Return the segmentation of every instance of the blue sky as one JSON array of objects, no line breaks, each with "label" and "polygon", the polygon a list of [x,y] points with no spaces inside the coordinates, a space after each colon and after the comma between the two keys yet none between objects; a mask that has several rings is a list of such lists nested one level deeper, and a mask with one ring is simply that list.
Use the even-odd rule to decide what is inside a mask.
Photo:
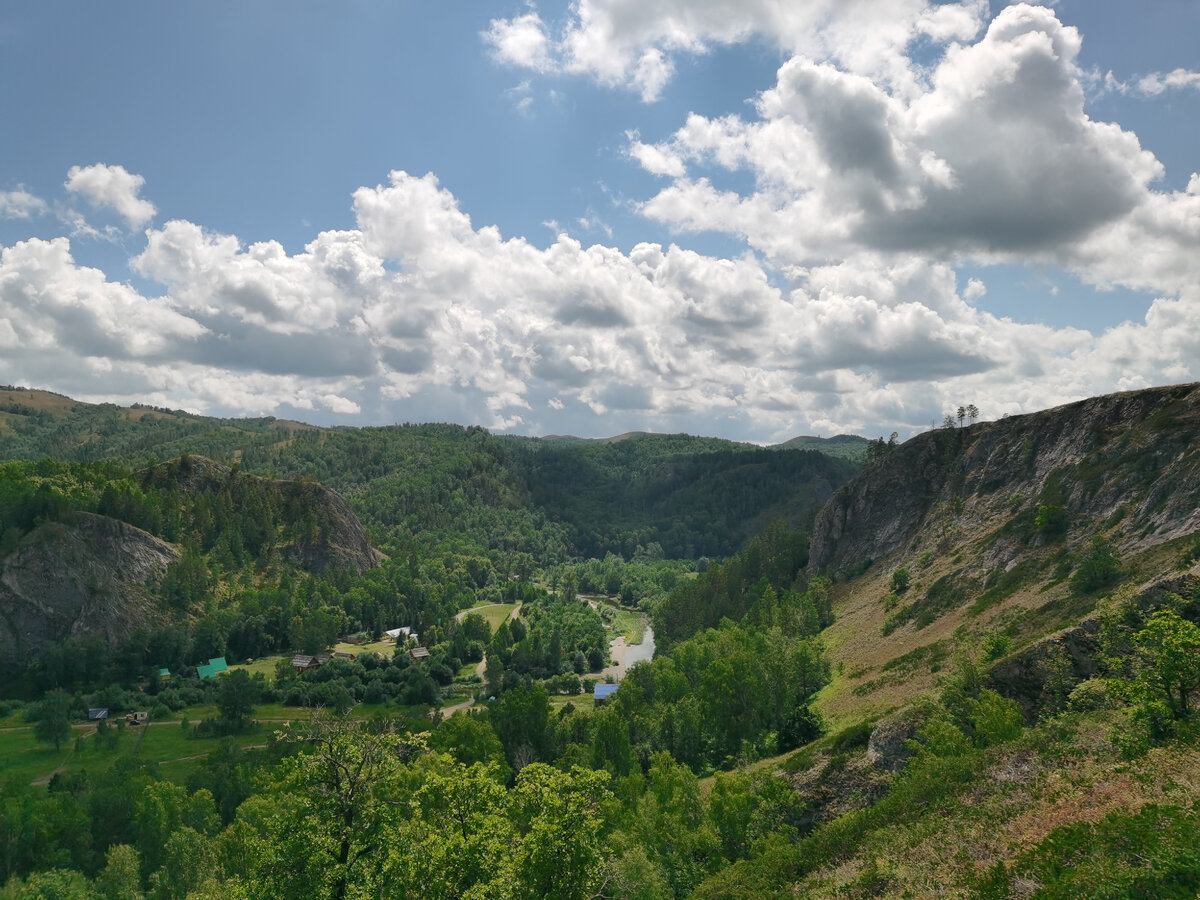
[{"label": "blue sky", "polygon": [[1049,6],[915,0],[577,0],[573,2],[259,2],[246,3],[9,4],[0,14],[0,116],[0,381],[122,403],[143,402],[219,415],[278,415],[333,425],[448,420],[526,434],[683,430],[768,443],[802,433],[913,433],[968,401],[992,418],[1111,391],[1200,378],[1200,34],[1200,6],[1183,0],[1125,3],[1068,0]]}]

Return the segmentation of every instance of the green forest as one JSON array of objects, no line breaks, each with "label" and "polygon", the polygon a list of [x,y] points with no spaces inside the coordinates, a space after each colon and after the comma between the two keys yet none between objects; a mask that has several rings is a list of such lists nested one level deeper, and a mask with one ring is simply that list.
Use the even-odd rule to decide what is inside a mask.
[{"label": "green forest", "polygon": [[[933,550],[892,572],[814,573],[808,568],[815,513],[829,495],[897,452],[894,439],[848,460],[811,449],[763,448],[683,435],[634,435],[608,441],[512,438],[445,424],[326,430],[272,420],[216,420],[165,410],[64,404],[11,389],[0,420],[0,622],[7,651],[0,667],[0,898],[628,898],[824,896],[1194,897],[1200,888],[1196,765],[1200,577],[1152,592],[1133,589],[1134,566],[1102,542],[1069,557],[1056,535],[1029,534],[1030,545],[1047,545],[1046,582],[1094,616],[1087,672],[1061,644],[1037,652],[1035,695],[1007,690],[993,667],[1010,658],[1027,620],[990,633],[959,627],[957,643],[926,644],[881,664],[874,680],[837,662],[844,641],[876,642],[892,632],[845,631],[864,591],[881,616],[938,594]],[[915,671],[932,687],[885,710],[846,706]],[[1043,804],[1057,804],[1062,820],[1024,841],[1003,831]],[[623,666],[620,653],[653,640],[654,657]]]}]

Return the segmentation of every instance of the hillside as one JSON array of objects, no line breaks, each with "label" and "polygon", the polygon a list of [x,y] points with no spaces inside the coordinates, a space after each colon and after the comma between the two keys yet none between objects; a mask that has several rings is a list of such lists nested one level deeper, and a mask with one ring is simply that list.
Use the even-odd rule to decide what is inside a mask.
[{"label": "hillside", "polygon": [[109,460],[138,470],[188,454],[239,464],[244,472],[270,478],[317,481],[344,495],[367,525],[381,532],[397,532],[426,545],[469,542],[481,553],[501,547],[507,552],[529,554],[543,565],[615,553],[630,559],[641,547],[655,545],[670,559],[727,556],[776,519],[806,527],[820,504],[858,469],[856,464],[815,451],[773,450],[712,438],[637,433],[599,440],[494,436],[480,428],[438,424],[325,429],[272,419],[215,419],[172,410],[82,403],[40,390],[0,389],[0,459],[54,459],[77,462]]},{"label": "hillside", "polygon": [[816,450],[826,454],[861,464],[866,459],[868,442],[866,438],[856,435],[839,434],[829,438],[813,436],[799,436],[774,446],[779,449],[799,449]]},{"label": "hillside", "polygon": [[364,527],[339,495],[320,485],[249,477],[203,457],[185,457],[138,473],[125,474],[115,468],[58,464],[0,464],[0,535],[0,646],[6,662],[27,661],[63,641],[96,638],[111,651],[140,632],[150,632],[183,620],[204,590],[186,586],[198,568],[229,572],[248,561],[264,567],[274,553],[304,572],[320,574],[333,570],[362,574],[380,564],[380,554],[370,546]]},{"label": "hillside", "polygon": [[809,577],[833,575],[834,622],[821,634],[834,675],[815,700],[832,735],[764,769],[786,776],[808,811],[811,831],[795,843],[779,842],[701,884],[695,896],[909,897],[916,896],[1050,897],[1105,896],[1193,897],[1200,886],[1200,866],[1194,854],[1200,772],[1200,743],[1194,710],[1200,655],[1200,386],[1190,384],[1110,395],[1024,416],[922,434],[890,450],[832,496],[815,521],[808,562]]},{"label": "hillside", "polygon": [[[766,449],[683,435],[628,434],[616,440],[502,438],[454,425],[286,431],[157,413],[149,424],[118,409],[77,408],[51,396],[44,411],[9,413],[13,439],[89,457],[101,440],[137,459],[176,449],[181,455],[134,468],[120,461],[0,462],[2,587],[25,632],[43,634],[44,658],[19,665],[14,640],[3,681],[22,778],[43,773],[36,786],[0,786],[14,814],[0,822],[12,893],[71,878],[82,897],[121,876],[157,896],[308,896],[314,883],[361,894],[515,896],[532,883],[529,871],[499,860],[554,859],[552,896],[649,900],[795,897],[1196,897],[1200,878],[1195,848],[1200,782],[1200,388],[1186,385],[1102,397],[1034,414],[921,434],[902,444],[873,440],[864,469],[810,450]],[[157,720],[206,716],[191,737],[233,733],[258,749],[227,747],[200,762],[180,750],[186,789],[133,757],[83,771],[117,742],[92,725],[65,760],[44,724],[99,705],[139,710],[149,693]],[[652,660],[629,667],[603,705],[587,695],[610,671],[612,639],[649,615],[657,639]],[[29,625],[38,594],[61,583],[69,614]],[[421,654],[372,640],[401,622],[420,633]],[[246,663],[222,678],[194,678],[197,661],[223,655]],[[255,702],[292,723],[271,736],[251,721]],[[397,851],[312,855],[313,845],[374,847],[380,840]],[[192,454],[188,446],[228,441],[222,463]],[[169,828],[142,829],[143,811],[162,808]],[[115,589],[128,598],[124,614],[102,602]],[[367,772],[347,793],[337,772]],[[288,665],[339,648],[325,664]],[[697,558],[709,548],[734,548],[720,560]]]},{"label": "hillside", "polygon": [[[997,635],[1016,649],[1079,620],[1118,582],[1138,586],[1171,572],[1191,553],[1200,525],[1200,391],[1194,384],[1104,396],[1042,412],[961,428],[937,429],[906,441],[834,495],[818,515],[811,544],[809,569],[838,575],[839,617],[827,636],[833,659],[850,675],[826,694],[827,711],[838,722],[884,712],[936,681],[938,672],[955,653]],[[1097,547],[1116,561],[1114,571],[1086,581]],[[904,591],[894,591],[893,574],[902,568],[910,580]]]}]

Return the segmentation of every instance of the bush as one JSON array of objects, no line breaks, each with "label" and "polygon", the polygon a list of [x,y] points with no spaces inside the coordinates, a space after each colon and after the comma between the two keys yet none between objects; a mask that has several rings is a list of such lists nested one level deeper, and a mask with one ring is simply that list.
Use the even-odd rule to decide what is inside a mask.
[{"label": "bush", "polygon": [[1121,574],[1121,565],[1109,542],[1099,534],[1092,538],[1088,547],[1082,554],[1077,568],[1071,580],[1075,590],[1081,593],[1090,593],[1112,585],[1118,580]]},{"label": "bush", "polygon": [[1002,632],[991,632],[983,641],[982,648],[984,659],[989,661],[998,659],[1010,653],[1012,643],[1010,638]]},{"label": "bush", "polygon": [[1070,710],[1076,712],[1085,712],[1116,708],[1119,704],[1119,700],[1113,696],[1109,683],[1106,679],[1092,678],[1077,685],[1069,694],[1067,705]]}]

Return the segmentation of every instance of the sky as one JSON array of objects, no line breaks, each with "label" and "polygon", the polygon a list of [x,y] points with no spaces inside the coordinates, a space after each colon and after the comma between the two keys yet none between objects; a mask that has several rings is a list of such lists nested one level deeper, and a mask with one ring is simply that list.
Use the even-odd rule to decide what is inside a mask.
[{"label": "sky", "polygon": [[801,435],[919,433],[968,402],[990,420],[1105,393],[1200,379],[1200,5],[1192,0],[1064,0],[1048,5],[912,0],[439,0],[288,0],[92,3],[47,1],[0,6],[0,384],[48,389],[90,402],[140,403],[219,416],[278,416],[334,426],[447,420],[514,434],[604,436],[636,430],[703,434],[768,444]]}]

